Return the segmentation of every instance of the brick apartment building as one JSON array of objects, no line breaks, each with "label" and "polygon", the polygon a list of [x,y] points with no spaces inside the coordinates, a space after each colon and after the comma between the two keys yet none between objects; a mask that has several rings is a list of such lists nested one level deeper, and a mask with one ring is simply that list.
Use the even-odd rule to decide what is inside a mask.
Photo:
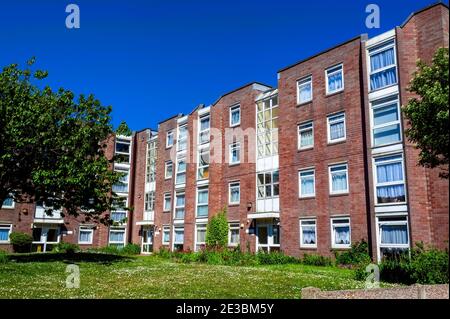
[{"label": "brick apartment building", "polygon": [[114,169],[126,173],[122,184],[114,186],[114,191],[125,198],[132,211],[111,211],[110,216],[116,222],[111,227],[82,221],[71,217],[61,218],[56,211],[52,217],[42,213],[45,203],[23,204],[6,201],[0,211],[0,249],[10,249],[8,237],[11,230],[33,233],[35,250],[48,250],[59,241],[74,242],[85,248],[134,243],[141,245],[143,254],[165,248],[172,249],[197,250],[204,246],[207,220],[225,207],[229,223],[229,245],[251,250],[282,251],[291,255],[314,254],[330,255],[332,249],[348,249],[352,243],[362,240],[368,241],[374,259],[379,259],[385,254],[409,248],[419,241],[442,248],[448,248],[449,232],[448,181],[438,178],[439,170],[417,167],[418,151],[404,136],[406,124],[399,107],[406,104],[411,95],[406,89],[419,58],[428,62],[437,48],[449,46],[448,6],[435,4],[412,14],[402,25],[370,39],[362,35],[280,70],[277,88],[254,82],[226,93],[210,106],[200,105],[187,115],[179,114],[159,123],[157,130],[147,129],[133,133],[132,137],[120,136],[110,138],[107,156],[122,154],[122,160],[114,164]]}]

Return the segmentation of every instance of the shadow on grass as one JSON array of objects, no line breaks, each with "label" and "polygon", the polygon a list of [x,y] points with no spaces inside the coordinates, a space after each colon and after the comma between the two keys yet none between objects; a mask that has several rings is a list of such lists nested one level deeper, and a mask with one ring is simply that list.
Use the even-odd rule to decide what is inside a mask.
[{"label": "shadow on grass", "polygon": [[66,262],[89,262],[105,264],[110,264],[114,262],[123,261],[128,261],[133,259],[133,257],[113,254],[101,253],[90,253],[86,252],[68,253],[55,253],[52,252],[48,253],[36,253],[14,254],[10,254],[8,260],[21,263],[34,262],[53,262],[57,261]]}]

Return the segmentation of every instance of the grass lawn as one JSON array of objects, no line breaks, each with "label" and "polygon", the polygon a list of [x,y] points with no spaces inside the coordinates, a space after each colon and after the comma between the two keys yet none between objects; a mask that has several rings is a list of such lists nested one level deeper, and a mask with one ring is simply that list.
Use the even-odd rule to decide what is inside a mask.
[{"label": "grass lawn", "polygon": [[302,287],[312,286],[327,290],[364,288],[364,282],[354,280],[352,270],[329,267],[319,267],[294,264],[288,265],[274,265],[246,267],[242,266],[224,266],[195,263],[189,264],[178,263],[155,256],[139,256],[127,259],[105,263],[93,262],[75,262],[80,268],[80,288],[65,289],[66,267],[70,262],[60,261],[28,262],[10,262],[0,265],[0,298],[192,298],[299,298]]}]

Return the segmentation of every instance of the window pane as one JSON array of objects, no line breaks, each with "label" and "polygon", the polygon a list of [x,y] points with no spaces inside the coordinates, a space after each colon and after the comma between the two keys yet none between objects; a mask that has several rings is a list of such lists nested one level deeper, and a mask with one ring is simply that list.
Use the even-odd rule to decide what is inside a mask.
[{"label": "window pane", "polygon": [[339,172],[333,172],[331,173],[332,183],[332,192],[340,192],[347,191],[347,172],[345,171],[341,171]]},{"label": "window pane", "polygon": [[308,245],[312,245],[316,244],[316,235],[315,226],[308,226],[302,225],[302,243]]},{"label": "window pane", "polygon": [[370,80],[371,90],[379,89],[380,88],[397,83],[396,72],[396,67],[392,67],[394,68],[387,69],[383,71],[378,72],[374,74],[370,75]]},{"label": "window pane", "polygon": [[301,195],[304,196],[309,195],[313,195],[314,193],[314,176],[308,176],[304,177],[301,177]]},{"label": "window pane", "polygon": [[350,244],[350,227],[348,226],[336,226],[334,227],[335,233],[335,244],[342,245],[346,245]]},{"label": "window pane", "polygon": [[8,241],[9,239],[9,229],[5,228],[0,228],[0,241]]},{"label": "window pane", "polygon": [[378,125],[386,123],[393,122],[398,120],[398,110],[397,103],[377,108],[376,107],[373,111],[374,121],[374,125]]},{"label": "window pane", "polygon": [[374,129],[374,145],[376,146],[398,142],[401,140],[400,124],[394,124],[392,125],[386,126],[382,128]]},{"label": "window pane", "polygon": [[402,162],[394,162],[396,163],[378,164],[376,165],[377,169],[377,182],[380,183],[390,182],[401,181],[403,180],[403,173]]},{"label": "window pane", "polygon": [[382,68],[395,64],[395,58],[394,49],[393,47],[384,51],[374,54],[373,53],[370,57],[371,71],[375,71]]},{"label": "window pane", "polygon": [[344,121],[336,123],[333,124],[330,124],[330,140],[333,140],[343,138],[345,135]]},{"label": "window pane", "polygon": [[382,225],[380,226],[381,232],[381,243],[384,244],[408,244],[408,239],[407,228],[406,224],[404,225]]},{"label": "window pane", "polygon": [[328,92],[333,92],[339,90],[343,87],[342,80],[342,70],[341,70],[338,72],[332,73],[334,70],[335,69],[328,71]]}]

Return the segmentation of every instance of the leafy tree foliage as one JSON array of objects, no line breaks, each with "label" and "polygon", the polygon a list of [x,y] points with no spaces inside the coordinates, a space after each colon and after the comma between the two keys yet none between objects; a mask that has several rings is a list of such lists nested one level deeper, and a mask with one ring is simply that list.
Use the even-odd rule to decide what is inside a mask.
[{"label": "leafy tree foliage", "polygon": [[103,222],[108,222],[101,213],[111,208],[113,200],[119,203],[116,195],[111,192],[112,185],[119,182],[120,174],[110,170],[112,159],[107,159],[104,153],[107,141],[113,132],[110,122],[111,107],[102,105],[93,95],[81,95],[76,99],[72,91],[61,88],[54,92],[50,87],[41,85],[42,81],[47,77],[47,71],[31,71],[35,59],[31,59],[23,70],[16,64],[6,66],[0,74],[0,204],[11,195],[17,202],[44,201],[48,213],[64,208],[63,213],[77,216],[83,214],[86,220],[94,219]]},{"label": "leafy tree foliage", "polygon": [[132,131],[129,128],[125,121],[122,121],[116,130],[116,134],[119,135],[130,136],[132,135]]},{"label": "leafy tree foliage", "polygon": [[226,215],[226,210],[225,208],[217,214],[211,218],[207,226],[206,237],[206,243],[207,247],[212,248],[222,248],[226,246],[228,242],[228,223]]},{"label": "leafy tree foliage", "polygon": [[411,126],[405,132],[410,141],[414,142],[420,150],[419,164],[425,167],[440,167],[442,170],[440,174],[442,178],[448,178],[449,150],[449,48],[439,48],[433,57],[431,65],[427,65],[422,60],[417,63],[418,69],[415,73],[410,85],[409,90],[419,96],[409,100],[408,104],[403,107],[403,111]]}]

